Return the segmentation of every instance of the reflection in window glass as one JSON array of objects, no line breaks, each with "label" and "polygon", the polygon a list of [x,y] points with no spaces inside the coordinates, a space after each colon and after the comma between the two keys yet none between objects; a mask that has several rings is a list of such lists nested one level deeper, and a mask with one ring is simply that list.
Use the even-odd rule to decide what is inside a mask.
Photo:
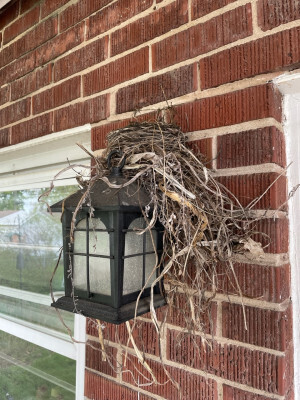
[{"label": "reflection in window glass", "polygon": [[[38,196],[47,189],[35,189],[0,193],[0,285],[42,294],[49,294],[49,283],[58,255],[62,242],[60,215],[50,215],[47,211],[47,206],[43,203],[38,203]],[[48,204],[52,204],[72,193],[77,189],[73,186],[56,187],[47,199]],[[54,291],[62,291],[64,287],[62,262],[57,271],[53,284]]]},{"label": "reflection in window glass", "polygon": [[21,400],[45,399],[74,400],[75,396],[75,380],[76,362],[72,360],[10,335],[0,331],[0,399]]},{"label": "reflection in window glass", "polygon": [[[67,333],[65,328],[58,317],[55,309],[46,305],[45,305],[11,297],[0,295],[0,314],[20,319],[27,322],[41,326],[59,331],[63,333]],[[61,310],[60,313],[64,321],[73,333],[73,324],[74,316],[72,313],[66,312]]]}]

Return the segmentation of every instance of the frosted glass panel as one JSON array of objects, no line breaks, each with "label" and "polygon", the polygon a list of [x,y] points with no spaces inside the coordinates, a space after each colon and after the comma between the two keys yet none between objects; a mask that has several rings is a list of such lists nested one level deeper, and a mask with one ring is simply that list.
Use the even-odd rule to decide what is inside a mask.
[{"label": "frosted glass panel", "polygon": [[92,254],[103,255],[108,256],[110,255],[109,238],[109,234],[106,232],[96,232],[90,231],[89,246],[89,253]]},{"label": "frosted glass panel", "polygon": [[89,229],[93,230],[94,229],[102,229],[106,230],[107,229],[105,225],[101,220],[102,219],[96,218],[93,218],[89,219]]},{"label": "frosted glass panel", "polygon": [[97,257],[89,257],[89,266],[90,288],[91,292],[101,294],[107,295],[111,295],[111,282],[110,263],[110,259],[108,259]]},{"label": "frosted glass panel", "polygon": [[138,235],[134,232],[127,232],[125,238],[125,251],[124,255],[126,256],[141,253],[143,252],[143,235]]},{"label": "frosted glass panel", "polygon": [[[154,254],[148,254],[147,256],[146,254],[145,265],[145,279],[146,287],[150,287],[153,282],[156,278],[156,270],[154,270],[156,265],[156,255]],[[147,282],[147,281],[149,277],[150,277],[149,281]]]},{"label": "frosted glass panel", "polygon": [[138,256],[136,257],[131,257],[124,260],[124,272],[123,291],[123,295],[124,295],[138,291],[142,290],[143,267],[143,256]]},{"label": "frosted glass panel", "polygon": [[81,256],[75,255],[73,258],[73,280],[75,288],[82,290],[87,290],[87,273],[86,262],[86,258],[85,256]]},{"label": "frosted glass panel", "polygon": [[[154,230],[152,230],[150,234],[150,232],[145,233],[146,237],[146,252],[149,252],[154,251],[153,243],[155,244],[156,244],[157,238],[157,232]],[[152,241],[153,239],[153,242]]]},{"label": "frosted glass panel", "polygon": [[[74,252],[77,253],[86,253],[86,232],[76,231],[75,229],[74,236]],[[86,229],[86,221],[87,220],[83,219],[76,225],[76,229]]]},{"label": "frosted glass panel", "polygon": [[143,236],[145,235],[141,235],[137,234],[139,230],[144,229],[145,223],[144,219],[143,218],[140,218],[136,219],[130,224],[129,229],[137,229],[137,232],[127,232],[125,236],[125,251],[124,256],[131,255],[141,253],[143,252]]},{"label": "frosted glass panel", "polygon": [[[125,256],[154,251],[153,242],[156,243],[157,235],[156,231],[147,232],[142,235],[137,234],[139,230],[145,229],[146,224],[144,218],[137,218],[129,225],[129,230],[136,228],[137,232],[127,232],[125,238]],[[124,258],[124,271],[123,294],[127,294],[141,290],[143,286],[143,256]],[[155,254],[145,255],[145,283],[155,267],[156,258]],[[147,284],[147,287],[151,286],[151,283],[155,280],[156,276],[155,271]],[[145,239],[145,248],[143,248],[143,243]]]}]

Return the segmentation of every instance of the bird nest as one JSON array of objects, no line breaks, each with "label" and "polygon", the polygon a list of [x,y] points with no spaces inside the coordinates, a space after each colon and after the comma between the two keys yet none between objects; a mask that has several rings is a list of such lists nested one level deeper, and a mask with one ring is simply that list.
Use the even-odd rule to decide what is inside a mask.
[{"label": "bird nest", "polygon": [[[176,317],[185,332],[205,334],[207,321],[212,321],[210,314],[211,305],[219,287],[220,266],[222,266],[222,275],[227,274],[237,295],[242,295],[234,270],[234,263],[238,254],[251,255],[252,260],[264,254],[261,244],[253,240],[254,232],[252,226],[254,201],[247,207],[243,207],[239,202],[218,180],[214,172],[207,167],[207,162],[201,154],[195,154],[191,149],[185,135],[178,126],[157,120],[145,122],[135,122],[124,128],[108,133],[106,150],[98,157],[92,154],[94,174],[88,182],[82,182],[80,176],[78,180],[87,188],[83,200],[88,194],[96,180],[101,179],[110,184],[107,178],[110,173],[106,157],[114,150],[119,150],[121,155],[117,154],[113,161],[116,166],[126,162],[123,171],[129,182],[135,182],[148,193],[151,200],[145,211],[145,217],[149,230],[158,222],[164,227],[164,252],[160,259],[164,261],[164,265],[153,265],[153,272],[158,276],[153,285],[159,281],[163,282],[167,303],[163,314],[151,307],[151,317],[156,329],[158,338],[162,337],[164,322]],[[158,382],[133,338],[137,321],[137,317],[132,324],[126,323],[129,336],[127,349],[130,341],[139,360],[151,376],[149,384]],[[99,335],[102,357],[112,363],[104,345],[103,326],[99,320],[96,325]],[[122,366],[118,365],[118,371],[122,370]]]},{"label": "bird nest", "polygon": [[[264,253],[261,245],[252,239],[254,233],[251,229],[251,209],[253,204],[245,208],[239,202],[214,176],[213,172],[208,168],[203,156],[195,154],[190,148],[186,137],[178,126],[160,121],[133,123],[126,127],[109,133],[107,137],[107,147],[101,157],[95,159],[96,173],[92,179],[105,179],[109,172],[107,164],[107,155],[114,150],[119,150],[123,155],[114,159],[117,165],[126,160],[123,172],[131,182],[135,181],[148,193],[151,200],[147,208],[153,212],[147,220],[150,229],[158,221],[164,226],[164,253],[161,259],[166,260],[163,266],[156,266],[160,271],[158,280],[163,278],[169,308],[175,307],[184,317],[186,330],[203,332],[203,313],[210,310],[210,302],[214,297],[218,288],[218,266],[222,263],[222,270],[234,277],[233,285],[236,289],[237,294],[242,295],[234,271],[234,261],[236,254],[251,253],[256,257]],[[155,325],[159,325],[154,309],[151,316]],[[177,294],[181,295],[180,310],[178,310]]]}]

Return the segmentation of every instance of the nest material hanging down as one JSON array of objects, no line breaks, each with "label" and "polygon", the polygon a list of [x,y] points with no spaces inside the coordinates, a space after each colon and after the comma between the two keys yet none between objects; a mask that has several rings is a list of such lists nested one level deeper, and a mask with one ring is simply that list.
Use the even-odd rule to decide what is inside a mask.
[{"label": "nest material hanging down", "polygon": [[[96,175],[92,179],[102,179],[108,182],[106,177],[109,173],[107,165],[107,155],[113,150],[119,150],[123,153],[122,160],[117,158],[113,161],[118,165],[126,157],[126,164],[123,171],[129,180],[134,180],[149,193],[151,200],[148,208],[153,210],[148,219],[149,229],[158,219],[165,229],[164,238],[164,254],[162,259],[166,261],[158,280],[163,278],[166,286],[169,306],[175,308],[175,294],[180,293],[185,299],[180,306],[188,330],[202,331],[203,327],[201,316],[209,307],[210,301],[215,295],[218,277],[218,265],[222,264],[230,272],[230,276],[235,276],[233,265],[234,256],[238,253],[251,253],[255,256],[260,256],[263,252],[262,246],[251,239],[253,233],[249,228],[250,208],[243,208],[235,197],[218,183],[200,155],[194,154],[187,145],[185,136],[177,126],[157,121],[152,122],[134,123],[124,128],[108,133],[106,151],[101,157],[96,159]],[[241,295],[237,281],[234,283],[237,293]]]}]

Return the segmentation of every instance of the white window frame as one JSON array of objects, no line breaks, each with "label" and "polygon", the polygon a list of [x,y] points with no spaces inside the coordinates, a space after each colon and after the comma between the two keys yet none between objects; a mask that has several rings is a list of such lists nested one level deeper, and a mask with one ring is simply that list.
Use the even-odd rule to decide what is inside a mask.
[{"label": "white window frame", "polygon": [[[288,184],[288,189],[290,193],[300,182],[300,71],[293,72],[284,74],[275,79],[274,82],[283,95],[284,130],[285,136],[287,161],[288,165],[291,164],[287,170]],[[300,400],[300,358],[299,354],[300,350],[300,255],[300,190],[299,188],[289,202],[289,251],[291,270],[291,295],[293,307],[293,333],[294,355],[294,378],[295,400]]]},{"label": "white window frame", "polygon": [[[43,137],[0,149],[0,192],[47,187],[55,175],[64,168],[71,164],[90,165],[90,157],[75,143],[79,143],[89,150],[91,146],[91,126],[88,124],[83,126],[47,135]],[[74,339],[81,343],[74,343],[68,335],[12,317],[0,313],[0,330],[75,360],[76,364],[76,400],[83,400],[84,394],[85,351],[86,331],[86,318],[74,313]],[[0,294],[15,298],[19,298],[39,304],[51,305],[51,296],[31,293],[16,289],[9,289],[0,285]],[[59,186],[76,184],[75,174],[72,169],[67,171],[55,181],[55,185]]]},{"label": "white window frame", "polygon": [[0,10],[2,8],[12,0],[0,0]]}]

